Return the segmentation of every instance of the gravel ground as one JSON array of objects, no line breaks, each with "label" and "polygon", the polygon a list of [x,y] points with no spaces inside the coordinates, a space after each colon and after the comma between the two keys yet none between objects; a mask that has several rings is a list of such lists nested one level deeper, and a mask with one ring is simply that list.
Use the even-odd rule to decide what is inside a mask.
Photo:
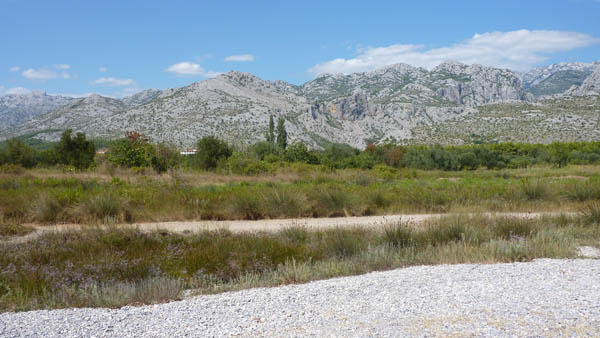
[{"label": "gravel ground", "polygon": [[[326,228],[359,226],[366,227],[379,227],[394,222],[404,222],[409,225],[417,227],[426,221],[453,214],[402,214],[400,215],[364,216],[352,217],[314,218],[247,220],[238,220],[216,221],[209,220],[197,221],[182,221],[124,224],[118,225],[124,227],[133,227],[143,231],[152,231],[160,229],[181,233],[194,232],[205,230],[212,230],[225,229],[235,232],[260,231],[277,231],[289,226],[302,226],[312,229],[322,229]],[[44,232],[53,231],[65,231],[78,230],[86,227],[86,225],[74,224],[59,224],[51,225],[25,224],[36,228],[36,232],[23,236],[10,239],[14,242],[23,242],[35,239]],[[560,213],[556,212],[521,213],[509,212],[505,213],[486,213],[480,214],[492,217],[511,217],[527,219],[531,219],[546,216],[570,215],[574,213],[564,212]],[[478,215],[468,213],[466,215]]]},{"label": "gravel ground", "polygon": [[267,336],[313,336],[317,337],[378,336],[570,336],[600,336],[600,261],[596,259],[556,260],[543,259],[527,263],[477,265],[422,266],[350,277],[332,279],[304,284],[194,297],[181,301],[157,305],[116,309],[74,309],[0,314],[0,336],[79,337],[129,337],[240,336],[244,337]]}]

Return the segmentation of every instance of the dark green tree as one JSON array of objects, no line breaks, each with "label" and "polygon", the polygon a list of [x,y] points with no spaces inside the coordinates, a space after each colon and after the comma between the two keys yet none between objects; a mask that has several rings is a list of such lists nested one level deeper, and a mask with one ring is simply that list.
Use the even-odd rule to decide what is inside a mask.
[{"label": "dark green tree", "polygon": [[4,149],[2,150],[2,154],[0,154],[0,162],[15,164],[21,165],[22,167],[29,168],[33,167],[37,164],[38,160],[37,161],[38,154],[36,150],[30,146],[19,139],[14,138],[6,140]]},{"label": "dark green tree", "polygon": [[271,114],[269,118],[269,125],[268,130],[266,134],[266,141],[270,143],[274,143],[275,141],[274,124],[273,115]]},{"label": "dark green tree", "polygon": [[286,149],[287,147],[287,133],[286,131],[283,117],[279,117],[277,127],[277,138],[276,140],[281,149]]},{"label": "dark green tree", "polygon": [[233,151],[231,147],[225,142],[213,136],[207,136],[199,140],[197,146],[197,153],[191,157],[190,164],[194,167],[206,170],[211,170],[216,169],[219,162],[226,160],[232,155]]},{"label": "dark green tree", "polygon": [[162,143],[155,145],[155,153],[151,160],[151,164],[154,170],[159,174],[164,172],[171,168],[179,166],[182,161],[182,156],[176,148],[170,145]]},{"label": "dark green tree", "polygon": [[85,134],[80,132],[73,137],[72,136],[72,129],[66,129],[63,133],[59,142],[54,149],[56,155],[56,159],[59,164],[71,165],[79,169],[88,169],[94,162],[95,153],[96,149],[93,141],[87,140]]}]

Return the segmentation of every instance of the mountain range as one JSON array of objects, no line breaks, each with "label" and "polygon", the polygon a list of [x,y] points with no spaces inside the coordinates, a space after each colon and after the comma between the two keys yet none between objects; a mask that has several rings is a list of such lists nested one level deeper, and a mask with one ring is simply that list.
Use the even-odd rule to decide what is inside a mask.
[{"label": "mountain range", "polygon": [[[367,143],[388,141],[438,143],[462,143],[510,140],[532,142],[548,142],[600,138],[594,130],[599,128],[600,61],[592,63],[560,63],[534,69],[526,73],[449,61],[429,70],[404,64],[396,64],[368,72],[349,74],[323,74],[299,86],[280,81],[265,81],[251,74],[234,71],[183,87],[163,90],[150,89],[122,99],[115,99],[94,94],[84,98],[73,98],[49,95],[42,92],[0,97],[0,138],[28,135],[45,140],[56,140],[63,129],[70,128],[97,138],[111,139],[123,136],[126,131],[134,130],[143,133],[155,141],[172,143],[178,146],[192,146],[201,136],[216,135],[238,145],[249,144],[263,139],[269,116],[284,117],[290,141],[302,141],[314,147],[323,146],[329,142],[340,142],[363,148]],[[579,131],[570,133],[564,118],[568,115],[571,122],[580,124]],[[498,124],[523,126],[503,131],[506,135],[498,134]],[[532,119],[531,111],[539,111],[538,117]],[[540,128],[551,133],[536,133]]]}]

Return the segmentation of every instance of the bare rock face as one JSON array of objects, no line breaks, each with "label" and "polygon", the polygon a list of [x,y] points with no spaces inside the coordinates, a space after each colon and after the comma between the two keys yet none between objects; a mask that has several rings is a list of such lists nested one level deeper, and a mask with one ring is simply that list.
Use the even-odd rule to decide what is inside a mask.
[{"label": "bare rock face", "polygon": [[587,77],[580,86],[576,87],[576,86],[572,87],[566,94],[577,96],[600,95],[600,64],[596,66],[596,67],[592,74]]},{"label": "bare rock face", "polygon": [[508,101],[516,101],[524,99],[524,93],[520,79],[515,73],[509,70],[498,69],[476,65],[467,65],[456,62],[446,62],[433,69],[429,75],[429,86],[438,87],[438,94],[453,103],[470,107],[493,103],[500,103]]}]

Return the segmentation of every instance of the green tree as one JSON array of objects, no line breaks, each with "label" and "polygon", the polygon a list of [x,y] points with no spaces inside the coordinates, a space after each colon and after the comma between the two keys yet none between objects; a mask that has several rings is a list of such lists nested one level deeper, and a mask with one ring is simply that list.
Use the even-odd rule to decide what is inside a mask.
[{"label": "green tree", "polygon": [[152,160],[155,156],[155,151],[154,147],[143,139],[122,138],[114,141],[110,145],[106,157],[108,161],[114,164],[125,167],[147,167],[152,164]]},{"label": "green tree", "polygon": [[274,143],[275,141],[274,124],[273,115],[271,114],[269,118],[269,125],[268,130],[266,134],[266,141],[270,143]]},{"label": "green tree", "polygon": [[199,140],[197,146],[197,153],[191,157],[191,165],[194,167],[206,170],[211,170],[216,169],[219,162],[226,160],[231,156],[233,152],[231,147],[225,142],[213,136],[207,136]]},{"label": "green tree", "polygon": [[84,133],[78,133],[72,138],[72,129],[66,129],[63,133],[59,142],[55,147],[54,150],[57,162],[66,165],[71,165],[79,169],[88,169],[94,162],[95,153],[96,149],[93,141],[87,140]]},{"label": "green tree", "polygon": [[277,143],[280,147],[282,149],[286,149],[287,147],[287,133],[285,127],[285,122],[283,118],[284,117],[279,117],[277,127]]},{"label": "green tree", "polygon": [[310,164],[319,164],[319,160],[316,155],[309,151],[307,147],[304,143],[294,143],[288,147],[283,156],[285,161],[290,162],[300,162]]},{"label": "green tree", "polygon": [[22,167],[29,168],[33,167],[37,164],[38,160],[37,159],[38,155],[36,150],[19,139],[14,138],[6,140],[5,147],[2,152],[3,153],[0,157],[2,162],[21,165]]},{"label": "green tree", "polygon": [[156,145],[154,155],[151,160],[151,164],[154,170],[159,174],[164,172],[171,168],[177,167],[182,161],[182,156],[176,148],[172,146],[160,143]]}]

